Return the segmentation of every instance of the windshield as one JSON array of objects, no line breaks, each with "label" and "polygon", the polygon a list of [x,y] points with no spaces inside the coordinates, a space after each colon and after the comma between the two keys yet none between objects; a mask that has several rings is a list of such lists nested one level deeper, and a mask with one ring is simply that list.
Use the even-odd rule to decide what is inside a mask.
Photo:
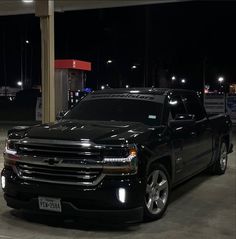
[{"label": "windshield", "polygon": [[154,102],[149,101],[145,101],[130,99],[112,99],[108,99],[88,100],[83,100],[68,113],[65,117],[65,119],[89,120],[98,121],[120,121],[137,122],[141,122],[150,125],[159,125],[160,123],[162,104]]}]

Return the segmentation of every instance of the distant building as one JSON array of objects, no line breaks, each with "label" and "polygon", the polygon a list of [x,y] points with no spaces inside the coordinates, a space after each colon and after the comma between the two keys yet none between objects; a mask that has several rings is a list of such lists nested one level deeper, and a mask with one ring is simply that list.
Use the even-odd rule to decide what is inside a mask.
[{"label": "distant building", "polygon": [[234,84],[230,84],[229,93],[232,94],[236,94],[236,83],[232,83]]},{"label": "distant building", "polygon": [[0,87],[0,96],[8,96],[15,97],[17,92],[18,92],[22,89],[18,88],[6,87],[2,86],[4,87]]}]

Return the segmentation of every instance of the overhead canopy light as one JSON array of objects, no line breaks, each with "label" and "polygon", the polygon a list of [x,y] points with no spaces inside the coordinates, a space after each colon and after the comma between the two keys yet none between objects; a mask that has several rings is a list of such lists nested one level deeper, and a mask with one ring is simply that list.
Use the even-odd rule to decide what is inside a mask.
[{"label": "overhead canopy light", "polygon": [[110,58],[108,61],[107,59],[107,62],[105,63],[110,64],[113,62]]},{"label": "overhead canopy light", "polygon": [[31,3],[35,0],[21,0],[25,3]]}]

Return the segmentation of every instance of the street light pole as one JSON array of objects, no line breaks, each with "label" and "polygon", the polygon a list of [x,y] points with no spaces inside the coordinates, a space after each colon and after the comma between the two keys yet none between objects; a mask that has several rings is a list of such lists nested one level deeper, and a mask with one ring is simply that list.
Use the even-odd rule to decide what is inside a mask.
[{"label": "street light pole", "polygon": [[2,44],[3,60],[3,68],[4,84],[5,89],[4,91],[4,95],[7,96],[7,73],[6,58],[6,37],[5,33],[6,35],[5,28],[2,35],[3,44]]},{"label": "street light pole", "polygon": [[148,85],[149,77],[149,56],[150,38],[149,33],[150,35],[150,18],[149,14],[150,14],[149,8],[150,7],[146,6],[145,11],[145,41],[144,62],[144,74],[143,85],[144,87]]},{"label": "street light pole", "polygon": [[23,39],[21,38],[20,46],[21,48],[21,57],[20,62],[21,60],[20,64],[21,68],[21,82],[24,82],[23,75]]},{"label": "street light pole", "polygon": [[[226,111],[226,96],[225,83],[223,86],[224,99],[224,103],[225,113]],[[218,79],[218,81],[220,84],[220,90],[222,88],[222,84],[225,80],[224,77],[220,76]]]},{"label": "street light pole", "polygon": [[203,97],[203,106],[205,103],[205,92],[206,78],[206,63],[207,59],[208,58],[204,57],[203,62],[203,93],[202,91]]}]

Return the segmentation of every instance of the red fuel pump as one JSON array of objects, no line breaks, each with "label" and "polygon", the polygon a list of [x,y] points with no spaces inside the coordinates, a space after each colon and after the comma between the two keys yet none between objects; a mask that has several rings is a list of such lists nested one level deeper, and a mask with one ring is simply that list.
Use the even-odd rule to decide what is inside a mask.
[{"label": "red fuel pump", "polygon": [[79,96],[82,92],[86,85],[86,72],[91,71],[91,62],[69,59],[64,60],[55,60],[55,83],[56,87],[55,91],[56,99],[56,112],[65,111],[74,106],[78,101]]}]

